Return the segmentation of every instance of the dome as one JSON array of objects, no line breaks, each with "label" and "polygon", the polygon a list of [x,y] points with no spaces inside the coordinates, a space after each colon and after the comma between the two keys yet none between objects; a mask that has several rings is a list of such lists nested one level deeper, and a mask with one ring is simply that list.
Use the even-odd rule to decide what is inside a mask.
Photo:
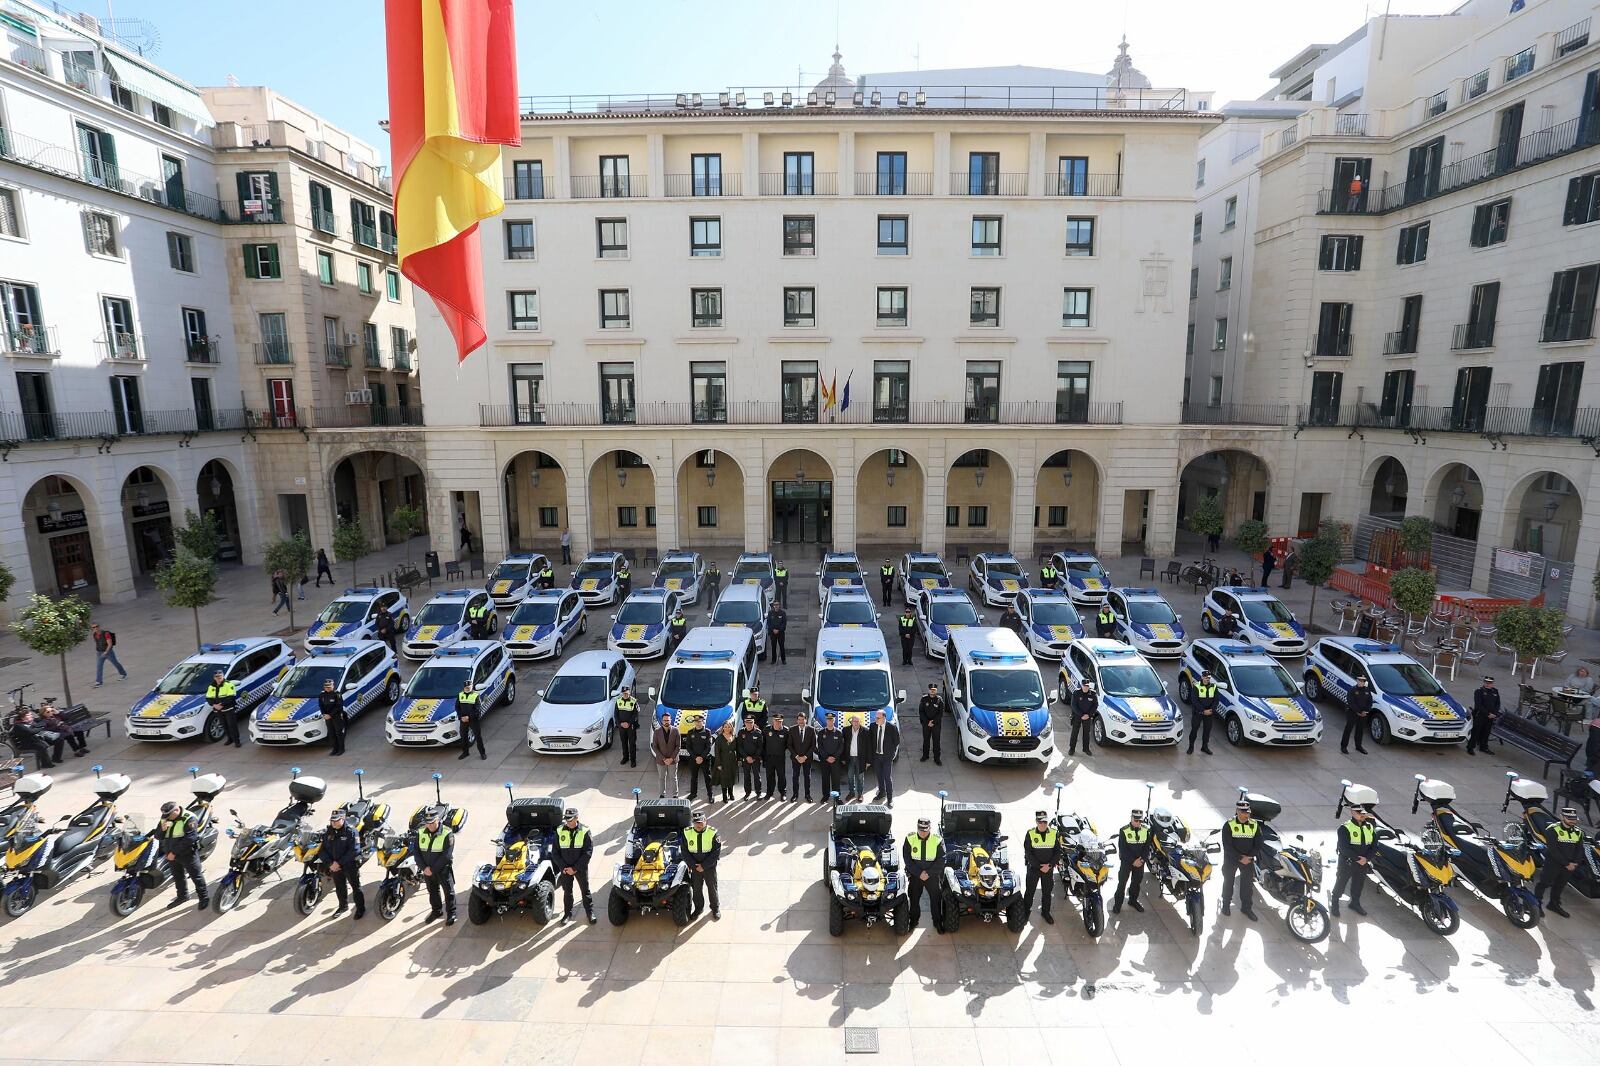
[{"label": "dome", "polygon": [[835,92],[839,99],[848,99],[856,87],[854,81],[848,77],[841,61],[842,55],[837,45],[832,56],[833,62],[828,71],[828,75],[813,88],[820,95],[830,91]]},{"label": "dome", "polygon": [[1152,87],[1149,79],[1133,65],[1128,52],[1128,45],[1125,35],[1119,46],[1119,53],[1107,75],[1108,87],[1118,90],[1148,89]]}]

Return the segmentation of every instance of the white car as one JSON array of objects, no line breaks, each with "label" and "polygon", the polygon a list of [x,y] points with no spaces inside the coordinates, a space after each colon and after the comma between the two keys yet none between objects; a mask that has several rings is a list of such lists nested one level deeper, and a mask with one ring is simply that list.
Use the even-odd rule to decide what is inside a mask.
[{"label": "white car", "polygon": [[952,582],[940,556],[934,553],[920,552],[911,552],[900,557],[899,574],[903,601],[914,604],[922,591],[935,588],[948,588],[952,586]]},{"label": "white car", "polygon": [[699,605],[705,587],[703,582],[706,562],[698,552],[683,550],[671,550],[664,555],[652,577],[651,586],[680,593],[684,607]]},{"label": "white car", "polygon": [[125,726],[130,739],[149,741],[192,739],[200,735],[212,742],[219,742],[227,735],[224,720],[213,712],[204,696],[218,669],[237,687],[236,715],[245,713],[269,694],[275,682],[293,665],[294,654],[280,638],[246,637],[202,646],[199,652],[182,660],[164,675],[149,692],[130,707]]},{"label": "white car", "polygon": [[1015,601],[1024,642],[1031,653],[1038,657],[1060,660],[1072,640],[1080,639],[1085,635],[1083,621],[1071,599],[1064,592],[1044,589],[1029,589],[1018,595]]},{"label": "white car", "polygon": [[767,552],[745,552],[738,556],[730,573],[729,585],[749,583],[759,583],[769,590],[773,589],[776,580],[774,560],[772,554]]},{"label": "white car", "polygon": [[840,627],[847,628],[878,627],[879,613],[866,589],[855,586],[837,586],[828,589],[822,601],[822,608],[818,616],[823,630]]},{"label": "white car", "polygon": [[612,551],[592,552],[585,556],[572,571],[569,587],[578,591],[587,606],[609,605],[615,603],[619,597],[620,587],[618,576],[627,564],[622,553]]},{"label": "white car", "polygon": [[950,638],[944,665],[944,702],[955,718],[959,755],[973,762],[1037,760],[1047,766],[1055,749],[1050,704],[1056,701],[1056,694],[1047,694],[1037,664],[1014,632],[1000,628],[973,628],[959,631]]},{"label": "white car", "polygon": [[1138,746],[1176,744],[1183,734],[1183,721],[1177,704],[1167,693],[1166,684],[1140,652],[1115,639],[1085,638],[1069,645],[1058,675],[1058,694],[1064,703],[1088,680],[1094,685],[1098,698],[1098,713],[1091,726],[1095,744],[1113,742]]},{"label": "white car", "polygon": [[945,656],[947,643],[953,633],[966,628],[985,625],[985,618],[977,612],[968,594],[963,590],[952,588],[935,588],[924,590],[916,599],[918,629],[928,658],[940,659]]},{"label": "white car", "polygon": [[572,589],[534,590],[517,606],[505,623],[501,637],[508,653],[515,659],[559,658],[568,644],[587,629],[587,609],[580,594]]},{"label": "white car", "polygon": [[1111,590],[1107,596],[1107,602],[1116,616],[1116,628],[1120,639],[1147,656],[1169,658],[1183,655],[1186,636],[1180,617],[1157,589],[1148,587],[1124,587]]},{"label": "white car", "polygon": [[1092,553],[1071,550],[1053,553],[1051,563],[1058,572],[1057,582],[1076,604],[1097,608],[1105,600],[1112,585],[1111,575]]},{"label": "white car", "polygon": [[380,608],[385,609],[393,620],[396,634],[403,633],[409,628],[410,618],[406,597],[397,589],[385,587],[359,587],[349,589],[329,603],[308,628],[304,646],[307,651],[376,638],[376,622]]},{"label": "white car", "polygon": [[757,583],[731,585],[722,591],[714,607],[709,621],[710,625],[719,627],[742,626],[750,630],[758,655],[764,653],[766,646],[766,629],[765,618],[774,598],[774,590]]},{"label": "white car", "polygon": [[531,591],[537,588],[539,574],[551,564],[544,554],[533,552],[509,554],[487,577],[485,587],[498,606],[507,608],[515,606]]},{"label": "white car", "polygon": [[1202,605],[1201,626],[1206,633],[1218,633],[1218,625],[1223,617],[1230,613],[1240,620],[1239,630],[1230,639],[1253,645],[1273,655],[1295,657],[1304,656],[1308,644],[1306,632],[1290,609],[1263,587],[1237,586],[1218,586],[1210,589]]},{"label": "white car", "polygon": [[442,592],[432,597],[419,611],[402,637],[400,651],[409,660],[425,660],[441,647],[447,647],[470,637],[471,630],[469,618],[472,611],[488,609],[488,633],[498,633],[500,623],[489,593],[481,589],[464,588]]},{"label": "white car", "polygon": [[328,737],[329,730],[318,700],[327,680],[333,680],[335,690],[342,694],[345,715],[352,721],[376,702],[393,703],[401,697],[401,681],[395,656],[382,641],[366,640],[316,649],[288,671],[274,687],[271,696],[255,708],[248,726],[252,742],[265,745],[307,745]]},{"label": "white car", "polygon": [[1214,715],[1221,718],[1228,741],[1236,747],[1247,742],[1272,746],[1293,747],[1313,744],[1321,738],[1324,722],[1314,703],[1303,694],[1300,683],[1273,657],[1250,645],[1218,638],[1203,638],[1193,641],[1184,654],[1178,680],[1178,700],[1193,708],[1194,688],[1203,673],[1210,672],[1217,689],[1218,705]]},{"label": "white car", "polygon": [[857,554],[853,552],[829,552],[824,555],[819,569],[815,572],[818,582],[817,586],[818,602],[822,602],[828,588],[851,587],[867,588],[864,572]]},{"label": "white car", "polygon": [[1369,718],[1369,733],[1381,745],[1393,739],[1433,745],[1457,743],[1466,739],[1470,729],[1470,715],[1466,707],[1449,694],[1430,670],[1394,646],[1355,636],[1334,636],[1321,639],[1305,658],[1305,694],[1315,701],[1326,695],[1343,704],[1359,678],[1367,678],[1372,694],[1374,712]]},{"label": "white car", "polygon": [[387,742],[398,747],[433,747],[457,744],[462,734],[456,704],[464,685],[470,682],[477,691],[479,714],[485,717],[499,705],[515,702],[517,681],[510,657],[498,641],[470,640],[439,650],[412,675],[401,698],[391,709],[384,727]]},{"label": "white car", "polygon": [[978,594],[983,605],[1004,607],[1010,603],[1020,591],[1029,588],[1030,584],[1025,569],[1011,553],[983,552],[972,557],[969,567],[968,589]]},{"label": "white car", "polygon": [[625,599],[617,613],[611,616],[612,623],[607,638],[607,648],[628,658],[654,658],[665,654],[670,640],[670,621],[675,611],[685,604],[686,595],[678,590],[652,586],[634,591]]},{"label": "white car", "polygon": [[610,651],[588,651],[576,654],[561,664],[545,689],[540,690],[528,720],[527,745],[532,752],[546,754],[584,753],[610,748],[615,734],[614,704],[623,687],[636,685],[633,665],[624,657]]}]

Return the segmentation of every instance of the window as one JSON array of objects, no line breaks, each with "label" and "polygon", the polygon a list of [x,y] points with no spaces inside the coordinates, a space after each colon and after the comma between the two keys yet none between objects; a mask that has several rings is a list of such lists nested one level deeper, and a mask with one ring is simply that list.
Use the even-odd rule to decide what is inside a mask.
[{"label": "window", "polygon": [[1397,253],[1397,264],[1404,265],[1419,263],[1425,261],[1427,257],[1430,229],[1430,223],[1426,221],[1403,228],[1400,232]]},{"label": "window", "polygon": [[510,364],[509,369],[513,420],[515,424],[542,424],[544,420],[542,406],[543,364]]},{"label": "window", "polygon": [[1193,355],[1196,329],[1196,323],[1190,322],[1187,327],[1186,355]]},{"label": "window", "polygon": [[691,178],[692,184],[691,195],[696,196],[722,196],[722,167],[720,154],[693,154],[691,158]]},{"label": "window", "polygon": [[1217,407],[1222,403],[1224,381],[1222,375],[1214,375],[1209,379],[1208,406]]},{"label": "window", "polygon": [[1231,280],[1233,261],[1231,257],[1222,257],[1219,261],[1218,279],[1217,288],[1220,292],[1231,288]]},{"label": "window", "polygon": [[723,326],[723,296],[721,288],[693,288],[691,292],[691,304],[692,328],[714,328]]},{"label": "window", "polygon": [[541,160],[514,160],[513,165],[513,199],[544,199],[544,179]]},{"label": "window", "polygon": [[1063,302],[1062,325],[1067,328],[1089,328],[1091,324],[1091,302],[1092,290],[1087,288],[1075,288],[1069,287],[1063,289]]},{"label": "window", "polygon": [[167,236],[167,243],[169,254],[169,262],[172,269],[187,273],[195,273],[195,262],[192,238],[185,234],[168,231]]},{"label": "window", "polygon": [[333,255],[330,251],[319,249],[316,253],[317,270],[320,283],[328,286],[334,285],[334,266]]},{"label": "window", "polygon": [[600,363],[602,419],[605,424],[632,424],[635,419],[635,388],[634,367],[632,363]]},{"label": "window", "polygon": [[1463,326],[1458,326],[1451,346],[1457,350],[1487,348],[1493,345],[1497,312],[1499,281],[1474,286],[1470,296],[1468,322]]},{"label": "window", "polygon": [[539,329],[539,304],[537,291],[508,291],[508,310],[509,328],[514,331],[534,331]]},{"label": "window", "polygon": [[655,506],[647,506],[645,509],[645,524],[647,528],[655,528],[657,524],[656,517],[656,510]]},{"label": "window", "polygon": [[1227,347],[1228,327],[1228,319],[1224,317],[1215,318],[1212,350],[1217,351],[1223,350]]},{"label": "window", "polygon": [[628,224],[626,219],[612,218],[601,218],[596,221],[598,247],[597,254],[598,258],[625,258],[628,254]]},{"label": "window", "polygon": [[1197,243],[1201,240],[1203,221],[1203,214],[1198,212],[1193,216],[1192,240]]},{"label": "window", "polygon": [[909,361],[886,361],[880,360],[873,363],[873,422],[909,422]]},{"label": "window", "polygon": [[108,188],[120,189],[123,184],[117,163],[117,155],[114,137],[109,133],[80,122],[75,123],[80,160],[80,175],[85,181]]},{"label": "window", "polygon": [[1065,255],[1070,256],[1095,256],[1095,230],[1096,220],[1092,217],[1068,217],[1066,221],[1066,236]]},{"label": "window", "polygon": [[624,528],[634,528],[638,526],[637,515],[637,508],[633,506],[619,506],[617,510],[617,526]]},{"label": "window", "polygon": [[1052,505],[1047,508],[1047,524],[1052,527],[1065,527],[1067,523],[1068,507],[1059,505]]},{"label": "window", "polygon": [[783,216],[783,256],[815,256],[815,216]]},{"label": "window", "polygon": [[1205,183],[1206,171],[1206,160],[1202,158],[1197,161],[1196,174],[1196,188],[1203,187]]},{"label": "window", "polygon": [[600,329],[631,329],[631,316],[629,290],[624,289],[599,291],[600,310]]},{"label": "window", "polygon": [[412,343],[407,329],[402,327],[391,327],[390,331],[394,365],[396,369],[409,369]]},{"label": "window", "polygon": [[376,209],[371,205],[352,197],[350,204],[350,210],[352,221],[352,234],[356,243],[369,247],[378,248],[377,221]]},{"label": "window", "polygon": [[908,237],[909,219],[905,216],[878,216],[877,223],[878,234],[877,239],[877,255],[904,256],[909,254]]},{"label": "window", "polygon": [[807,287],[787,287],[783,289],[784,311],[784,326],[789,327],[812,327],[816,326],[815,303],[815,289]]},{"label": "window", "polygon": [[970,289],[969,310],[969,325],[976,327],[999,327],[1001,289],[992,287],[974,287]]},{"label": "window", "polygon": [[891,528],[905,528],[907,524],[907,507],[891,505],[886,508],[886,527]]},{"label": "window", "polygon": [[1353,314],[1353,303],[1325,302],[1320,306],[1318,331],[1315,348],[1315,356],[1347,356],[1351,354],[1350,346]]},{"label": "window", "polygon": [[1387,372],[1384,376],[1379,415],[1389,421],[1389,425],[1398,428],[1403,428],[1409,425],[1411,410],[1415,388],[1415,370],[1400,370]]},{"label": "window", "polygon": [[1191,267],[1189,282],[1189,297],[1192,301],[1198,297],[1199,267]]},{"label": "window", "polygon": [[1222,229],[1225,231],[1230,230],[1235,227],[1237,219],[1237,196],[1226,198],[1224,205],[1224,216]]},{"label": "window", "polygon": [[999,421],[1000,377],[1000,364],[996,361],[970,361],[966,364],[965,379],[965,421],[969,423],[994,423]]},{"label": "window", "polygon": [[1400,328],[1386,340],[1385,354],[1416,354],[1418,346],[1423,297],[1419,294],[1404,297],[1402,301]]},{"label": "window", "polygon": [[210,381],[203,377],[191,378],[191,397],[196,418],[196,428],[203,432],[213,431],[217,428],[212,397]]},{"label": "window", "polygon": [[119,106],[130,112],[138,113],[138,107],[133,92],[119,82],[111,81],[109,87],[112,100]]},{"label": "window", "polygon": [[349,365],[348,357],[341,343],[339,319],[332,317],[324,317],[324,342],[325,362],[329,365]]},{"label": "window", "polygon": [[713,506],[702,506],[697,506],[697,524],[699,528],[715,528],[717,524],[717,508]]},{"label": "window", "polygon": [[814,154],[809,152],[785,152],[784,157],[784,195],[815,195]]},{"label": "window", "polygon": [[1504,242],[1507,238],[1511,200],[1507,198],[1495,202],[1479,205],[1475,208],[1470,238],[1471,247],[1485,247]]},{"label": "window", "polygon": [[600,194],[602,198],[623,198],[630,196],[630,161],[627,155],[616,156],[599,157],[600,177]]},{"label": "window", "polygon": [[691,257],[721,257],[722,251],[720,217],[690,218],[691,234]]},{"label": "window", "polygon": [[1001,234],[1002,218],[987,216],[975,216],[972,221],[971,232],[971,255],[976,256],[998,256],[1002,254]]},{"label": "window", "polygon": [[258,314],[258,323],[261,339],[258,349],[258,362],[277,365],[291,362],[291,350],[287,336],[286,314],[279,312],[267,312]]},{"label": "window", "polygon": [[951,505],[946,507],[945,525],[949,528],[955,528],[960,526],[960,507]]},{"label": "window", "polygon": [[116,220],[113,216],[98,212],[86,212],[83,217],[85,233],[88,251],[94,255],[110,257],[121,257],[121,252]]},{"label": "window", "polygon": [[1600,220],[1600,170],[1593,173],[1572,178],[1569,182],[1563,216],[1563,225],[1580,225]]},{"label": "window", "polygon": [[157,123],[168,128],[175,128],[171,110],[165,105],[158,103],[152,102],[152,119]]},{"label": "window", "polygon": [[110,384],[113,410],[118,434],[136,434],[144,432],[143,412],[141,403],[138,377],[117,375],[110,378]]},{"label": "window", "polygon": [[1581,361],[1544,364],[1540,367],[1535,394],[1532,429],[1537,433],[1570,436],[1574,427],[1584,366]]},{"label": "window", "polygon": [[1058,158],[1057,196],[1083,196],[1088,194],[1088,157],[1064,156]]},{"label": "window", "polygon": [[530,220],[511,220],[504,223],[506,258],[510,260],[531,260],[535,258],[535,236],[534,223]]},{"label": "window", "polygon": [[362,294],[369,295],[374,293],[373,271],[371,264],[361,261],[357,261],[357,273],[358,289]]},{"label": "window", "polygon": [[1553,277],[1541,338],[1545,343],[1588,339],[1592,337],[1597,284],[1600,279],[1600,265],[1591,265],[1558,272]]},{"label": "window", "polygon": [[878,287],[877,292],[877,304],[876,321],[878,326],[906,326],[908,322],[907,302],[908,290],[903,287]]},{"label": "window", "polygon": [[1465,432],[1482,432],[1492,379],[1492,369],[1484,366],[1459,368],[1451,409],[1451,430]]},{"label": "window", "polygon": [[0,235],[17,238],[24,237],[21,217],[19,195],[17,190],[7,187],[0,187]]},{"label": "window", "polygon": [[401,276],[399,272],[394,270],[387,270],[386,275],[386,293],[388,301],[401,302]]},{"label": "window", "polygon": [[1092,365],[1089,361],[1061,361],[1057,363],[1056,419],[1057,423],[1087,423]]},{"label": "window", "polygon": [[1318,263],[1318,270],[1329,271],[1351,272],[1359,270],[1363,238],[1359,235],[1323,235],[1320,240]]},{"label": "window", "polygon": [[725,361],[710,362],[691,362],[691,392],[693,421],[697,423],[725,423],[727,419],[727,374]]},{"label": "window", "polygon": [[878,152],[876,156],[876,194],[881,196],[885,195],[904,196],[907,191],[906,180],[907,154],[903,152]]},{"label": "window", "polygon": [[115,358],[136,358],[140,357],[135,331],[131,301],[124,298],[106,296],[101,298],[103,322],[109,353]]},{"label": "window", "polygon": [[1436,195],[1439,189],[1443,163],[1444,137],[1439,137],[1410,149],[1408,156],[1404,188],[1404,203],[1411,203]]},{"label": "window", "polygon": [[1317,372],[1312,375],[1311,400],[1307,422],[1312,425],[1337,425],[1339,421],[1339,410],[1342,391],[1342,372]]},{"label": "window", "polygon": [[782,361],[781,366],[781,384],[782,420],[787,423],[812,422],[817,421],[818,405],[818,364],[813,361]]},{"label": "window", "polygon": [[967,190],[967,195],[997,195],[999,191],[999,152],[970,152],[969,156]]},{"label": "window", "polygon": [[281,277],[278,248],[276,243],[245,244],[243,249],[246,277],[253,279],[277,279]]},{"label": "window", "polygon": [[538,521],[540,528],[553,529],[559,527],[559,508],[554,506],[543,506],[538,508]]},{"label": "window", "polygon": [[313,229],[326,234],[335,234],[337,229],[333,205],[332,191],[329,186],[312,180],[309,184],[309,197],[311,208],[311,217]]},{"label": "window", "polygon": [[[362,341],[364,362],[367,367],[376,368],[382,368],[382,355],[379,337],[379,327],[376,323],[367,322],[362,325]],[[401,405],[405,406],[403,400]]]},{"label": "window", "polygon": [[967,511],[967,527],[982,528],[987,526],[987,506],[968,506]]},{"label": "window", "polygon": [[181,311],[181,317],[185,348],[186,361],[191,362],[210,363],[216,361],[216,353],[213,349],[208,331],[205,310],[184,307]]}]

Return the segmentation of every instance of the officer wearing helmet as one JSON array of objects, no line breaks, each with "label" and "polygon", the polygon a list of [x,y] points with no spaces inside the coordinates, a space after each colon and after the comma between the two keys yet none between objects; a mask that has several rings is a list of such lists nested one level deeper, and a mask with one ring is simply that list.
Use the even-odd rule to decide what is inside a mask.
[{"label": "officer wearing helmet", "polygon": [[156,829],[157,842],[172,871],[175,895],[166,907],[172,909],[185,903],[188,897],[186,879],[193,882],[198,899],[198,910],[205,911],[209,905],[208,887],[203,875],[197,847],[197,828],[189,812],[173,801],[168,801],[162,805],[160,821]]},{"label": "officer wearing helmet", "polygon": [[1562,892],[1582,860],[1583,832],[1577,825],[1578,811],[1575,806],[1564,806],[1559,811],[1560,821],[1550,827],[1547,844],[1548,852],[1537,887],[1537,894],[1542,902],[1548,890],[1549,896],[1547,909],[1565,918],[1571,917],[1561,904]]},{"label": "officer wearing helmet", "polygon": [[1239,895],[1242,913],[1251,921],[1257,920],[1253,910],[1254,859],[1259,838],[1259,824],[1251,818],[1251,806],[1247,801],[1241,800],[1235,804],[1235,816],[1225,823],[1221,833],[1224,859],[1221,913],[1225,916],[1230,914],[1235,878],[1242,873]]},{"label": "officer wearing helmet", "polygon": [[577,883],[588,923],[592,925],[596,922],[588,875],[588,869],[593,850],[593,843],[589,829],[580,823],[578,810],[572,806],[564,809],[562,823],[556,830],[554,847],[551,853],[552,863],[558,871],[558,881],[563,893],[563,924],[571,923],[573,908],[573,884]]},{"label": "officer wearing helmet", "polygon": [[685,848],[690,868],[689,874],[693,903],[690,917],[696,917],[704,911],[708,895],[712,919],[720,920],[717,866],[721,850],[721,841],[716,831],[708,827],[705,810],[694,811],[691,828],[684,832]]},{"label": "officer wearing helmet", "polygon": [[1350,910],[1359,915],[1367,914],[1361,904],[1361,896],[1376,849],[1375,834],[1375,821],[1369,806],[1352,805],[1350,818],[1339,827],[1337,849],[1338,861],[1337,872],[1331,895],[1331,915],[1339,915],[1341,897],[1348,885]]},{"label": "officer wearing helmet", "polygon": [[1143,908],[1138,899],[1143,874],[1150,848],[1150,832],[1144,821],[1144,810],[1134,808],[1130,813],[1130,822],[1119,830],[1117,839],[1119,867],[1117,885],[1112,908],[1112,913],[1120,913],[1124,900],[1136,911],[1142,912]]}]

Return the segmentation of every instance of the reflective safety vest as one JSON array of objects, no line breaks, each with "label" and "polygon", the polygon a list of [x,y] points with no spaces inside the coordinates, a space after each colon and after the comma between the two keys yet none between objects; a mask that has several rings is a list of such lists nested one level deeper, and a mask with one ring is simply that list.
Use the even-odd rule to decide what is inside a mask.
[{"label": "reflective safety vest", "polygon": [[685,831],[686,848],[690,854],[702,854],[709,853],[716,841],[716,831],[709,827],[703,830],[695,830],[691,828]]},{"label": "reflective safety vest", "polygon": [[1205,699],[1210,698],[1215,696],[1217,692],[1217,687],[1215,683],[1209,684],[1202,682],[1196,684],[1195,689],[1195,694],[1200,698]]},{"label": "reflective safety vest", "polygon": [[424,826],[418,833],[418,846],[419,852],[430,854],[438,854],[443,852],[452,832],[448,827],[441,827],[437,834],[432,833]]},{"label": "reflective safety vest", "polygon": [[225,681],[220,687],[213,684],[208,686],[206,692],[206,698],[211,701],[233,697],[237,697],[237,688],[232,681]]},{"label": "reflective safety vest", "polygon": [[553,580],[553,570],[547,566],[539,572],[539,578],[546,581]]},{"label": "reflective safety vest", "polygon": [[486,616],[489,612],[490,608],[487,602],[480,602],[470,606],[468,610],[468,616],[475,619]]},{"label": "reflective safety vest", "polygon": [[774,572],[775,577],[779,580],[786,580],[790,574],[787,568],[780,566],[775,569]]},{"label": "reflective safety vest", "polygon": [[1236,819],[1230,819],[1226,824],[1231,836],[1235,838],[1254,838],[1257,834],[1259,823],[1253,820],[1249,822],[1241,822]]},{"label": "reflective safety vest", "polygon": [[1036,828],[1029,830],[1028,837],[1031,844],[1036,848],[1054,848],[1057,841],[1057,830],[1052,828],[1041,834]]},{"label": "reflective safety vest", "polygon": [[895,573],[895,568],[891,565],[885,565],[880,568],[880,575],[884,578],[892,578]]},{"label": "reflective safety vest", "polygon": [[581,825],[574,831],[563,824],[557,828],[557,838],[559,846],[564,849],[569,848],[580,848],[584,846],[588,833],[587,827]]},{"label": "reflective safety vest", "polygon": [[615,706],[616,710],[624,712],[630,712],[636,710],[638,706],[638,702],[636,698],[629,696],[619,696],[616,701]]},{"label": "reflective safety vest", "polygon": [[187,813],[180,813],[169,829],[164,830],[164,839],[176,839],[185,837],[190,820]]},{"label": "reflective safety vest", "polygon": [[1056,579],[1058,572],[1053,566],[1047,565],[1041,567],[1040,573],[1042,582],[1051,583]]},{"label": "reflective safety vest", "polygon": [[1564,843],[1575,844],[1581,842],[1583,835],[1582,830],[1576,827],[1569,828],[1557,822],[1552,827],[1556,839]]},{"label": "reflective safety vest", "polygon": [[1370,823],[1359,823],[1353,820],[1345,822],[1342,827],[1346,832],[1348,840],[1352,845],[1363,846],[1371,845],[1374,839],[1375,827]]},{"label": "reflective safety vest", "polygon": [[1131,844],[1146,844],[1149,838],[1149,829],[1145,826],[1135,827],[1130,824],[1122,828],[1121,832],[1124,840]]},{"label": "reflective safety vest", "polygon": [[915,615],[903,615],[898,619],[899,628],[903,634],[911,632],[915,630],[917,626],[917,621]]},{"label": "reflective safety vest", "polygon": [[671,625],[680,628],[686,626],[687,620],[685,615],[680,612],[671,617]]},{"label": "reflective safety vest", "polygon": [[457,695],[456,700],[457,704],[464,704],[470,706],[474,705],[478,702],[479,694],[476,689],[470,689]]},{"label": "reflective safety vest", "polygon": [[742,704],[744,712],[748,714],[764,714],[767,706],[766,700],[758,698],[745,698]]},{"label": "reflective safety vest", "polygon": [[631,571],[625,567],[618,571],[617,576],[618,580],[631,580]]},{"label": "reflective safety vest", "polygon": [[1108,607],[1100,609],[1097,615],[1097,621],[1102,624],[1109,625],[1114,624],[1116,619],[1115,613]]},{"label": "reflective safety vest", "polygon": [[914,832],[905,839],[910,848],[911,858],[915,861],[931,861],[936,857],[940,844],[940,839],[937,835],[930,833],[926,840]]}]

